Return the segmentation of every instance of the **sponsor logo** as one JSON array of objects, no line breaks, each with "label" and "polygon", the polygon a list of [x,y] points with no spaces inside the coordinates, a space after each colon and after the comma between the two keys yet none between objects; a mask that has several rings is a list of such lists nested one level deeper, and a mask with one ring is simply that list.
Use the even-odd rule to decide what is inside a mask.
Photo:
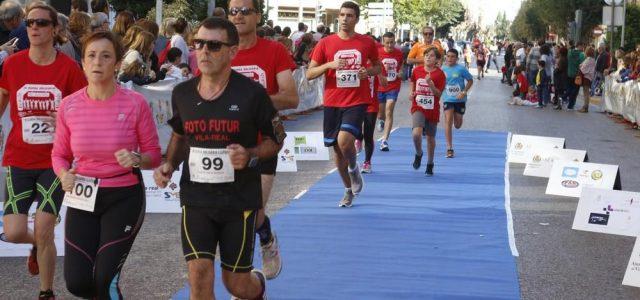
[{"label": "sponsor logo", "polygon": [[235,104],[234,104],[229,107],[229,111],[240,111],[239,106]]},{"label": "sponsor logo", "polygon": [[533,161],[537,163],[541,162],[542,160],[542,159],[540,155],[536,155],[533,157]]},{"label": "sponsor logo", "polygon": [[565,180],[561,182],[561,185],[566,188],[576,188],[580,185],[577,181],[571,180]]},{"label": "sponsor logo", "polygon": [[168,186],[171,190],[175,190],[179,187],[178,186],[175,182],[171,182],[172,183]]},{"label": "sponsor logo", "polygon": [[126,225],[125,230],[124,228],[124,232],[128,232],[133,228],[129,225]]},{"label": "sponsor logo", "polygon": [[124,113],[120,113],[118,116],[117,120],[119,121],[123,121],[125,119],[125,115]]},{"label": "sponsor logo", "polygon": [[315,147],[294,147],[294,153],[297,154],[317,154],[317,148]]},{"label": "sponsor logo", "polygon": [[571,178],[577,178],[579,170],[579,168],[573,167],[564,167],[562,173],[562,177]]},{"label": "sponsor logo", "polygon": [[607,225],[608,223],[609,215],[607,214],[591,213],[589,217],[588,223],[590,224],[601,225]]},{"label": "sponsor logo", "polygon": [[517,142],[515,146],[515,149],[518,150],[522,150],[524,146],[521,142]]},{"label": "sponsor logo", "polygon": [[596,170],[591,173],[591,178],[594,180],[600,180],[603,176],[603,172],[600,170]]},{"label": "sponsor logo", "polygon": [[619,209],[615,208],[611,205],[606,206],[608,207],[603,208],[603,212],[604,210],[608,215],[611,212],[619,212],[628,213],[629,211],[630,210],[623,209]]}]

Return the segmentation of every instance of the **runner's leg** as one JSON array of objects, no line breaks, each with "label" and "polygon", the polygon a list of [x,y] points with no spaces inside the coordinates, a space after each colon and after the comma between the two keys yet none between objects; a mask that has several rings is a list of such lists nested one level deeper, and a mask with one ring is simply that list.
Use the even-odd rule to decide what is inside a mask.
[{"label": "runner's leg", "polygon": [[343,152],[338,145],[334,145],[333,147],[334,151],[334,159],[336,166],[337,170],[339,173],[345,187],[345,188],[350,189],[351,187],[351,182],[348,173],[348,160],[344,158],[343,153]]},{"label": "runner's leg", "polygon": [[445,135],[447,147],[447,149],[453,149],[452,142],[452,128],[454,120],[454,110],[455,109],[451,108],[444,111],[445,115]]},{"label": "runner's leg", "polygon": [[188,269],[188,274],[190,289],[190,299],[215,299],[213,291],[214,280],[215,275],[214,274],[213,260],[209,259],[201,258],[191,260],[187,263]]},{"label": "runner's leg", "polygon": [[364,130],[363,137],[365,148],[365,162],[371,162],[371,159],[373,152],[375,144],[374,143],[374,132],[377,113],[373,112],[374,113],[367,113],[364,123]]},{"label": "runner's leg", "polygon": [[68,208],[66,213],[65,222],[65,240],[64,277],[67,289],[72,294],[76,297],[88,299],[96,296],[94,280],[94,268],[95,256],[99,245],[100,217],[96,216],[89,212],[72,208]]},{"label": "runner's leg", "polygon": [[382,139],[384,140],[388,140],[390,135],[391,130],[393,126],[393,116],[395,105],[395,99],[391,100],[387,99],[386,103],[386,107],[385,112],[386,110],[385,119],[385,124],[384,131]]},{"label": "runner's leg", "polygon": [[58,217],[47,212],[38,211],[35,218],[34,233],[37,249],[37,257],[39,269],[40,285],[40,290],[43,291],[52,290],[56,259],[56,249],[54,241],[54,228]]}]

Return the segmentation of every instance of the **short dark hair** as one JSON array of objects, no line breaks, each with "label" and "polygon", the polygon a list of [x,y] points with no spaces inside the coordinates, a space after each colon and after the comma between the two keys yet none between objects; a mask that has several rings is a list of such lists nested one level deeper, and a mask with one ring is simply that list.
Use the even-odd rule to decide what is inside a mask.
[{"label": "short dark hair", "polygon": [[207,29],[222,29],[226,31],[228,41],[226,42],[234,46],[239,44],[239,35],[237,30],[234,24],[230,21],[226,19],[217,17],[208,17],[200,23],[199,27],[201,28],[203,27]]},{"label": "short dark hair", "polygon": [[179,34],[183,34],[185,31],[188,25],[188,24],[185,18],[181,17],[177,19],[173,27],[174,27],[175,32]]},{"label": "short dark hair", "polygon": [[88,12],[88,5],[86,0],[72,0],[71,3],[71,7],[74,9],[84,12]]},{"label": "short dark hair", "polygon": [[539,66],[544,68],[546,66],[546,62],[543,60],[539,60],[538,63]]},{"label": "short dark hair", "polygon": [[107,0],[93,0],[91,1],[92,11],[94,13],[99,12],[103,12],[107,14],[108,15],[109,10],[108,8],[109,4]]},{"label": "short dark hair", "polygon": [[298,29],[299,31],[303,31],[305,27],[305,24],[301,22],[299,23],[298,24]]},{"label": "short dark hair", "polygon": [[[423,56],[426,57],[427,53],[432,52],[434,52],[435,55],[437,60],[440,60],[442,57],[442,55],[437,47],[433,46],[428,46],[423,53]],[[451,49],[454,50],[456,49]]]},{"label": "short dark hair", "polygon": [[383,38],[390,38],[395,39],[395,37],[394,33],[390,32],[386,32],[383,36]]},{"label": "short dark hair", "polygon": [[452,53],[456,55],[456,57],[459,57],[459,52],[456,50],[458,49],[452,48],[448,50],[447,53]]},{"label": "short dark hair", "polygon": [[82,51],[81,49],[82,58],[84,58],[85,54],[87,48],[92,42],[104,39],[109,41],[114,47],[115,53],[116,62],[120,62],[123,58],[124,54],[124,50],[121,42],[119,37],[118,37],[113,33],[109,31],[97,31],[85,37],[82,41]]},{"label": "short dark hair", "polygon": [[359,20],[360,13],[360,9],[358,4],[354,2],[350,1],[346,1],[344,2],[343,2],[340,8],[343,9],[341,8],[353,9],[355,12],[357,20],[358,18]]},{"label": "short dark hair", "polygon": [[55,8],[43,2],[37,3],[39,2],[34,2],[34,4],[29,5],[27,9],[26,14],[27,15],[32,11],[36,9],[39,9],[48,11],[50,19],[51,19],[53,26],[54,27],[58,26],[58,13]]},{"label": "short dark hair", "polygon": [[179,69],[186,68],[190,71],[188,72],[191,72],[191,68],[190,68],[189,64],[185,63],[182,63],[177,66]]},{"label": "short dark hair", "polygon": [[[262,14],[261,5],[261,0],[252,0],[252,4],[254,9],[256,9],[256,13]],[[231,0],[227,1],[227,8],[229,8],[229,5]]]},{"label": "short dark hair", "polygon": [[167,53],[167,60],[172,63],[176,61],[176,59],[181,57],[182,56],[182,52],[179,48],[173,47],[169,49],[169,50]]}]

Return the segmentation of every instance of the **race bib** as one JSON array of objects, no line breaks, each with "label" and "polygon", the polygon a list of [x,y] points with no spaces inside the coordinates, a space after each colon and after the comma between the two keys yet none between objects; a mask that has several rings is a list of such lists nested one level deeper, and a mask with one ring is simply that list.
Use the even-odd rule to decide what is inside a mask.
[{"label": "race bib", "polygon": [[54,140],[55,130],[55,122],[53,117],[45,116],[31,116],[22,118],[22,133],[23,141],[28,144],[52,144]]},{"label": "race bib", "polygon": [[452,97],[456,97],[460,94],[461,90],[460,86],[458,85],[447,85],[446,88],[447,94]]},{"label": "race bib", "polygon": [[229,150],[225,149],[214,149],[191,147],[190,151],[189,162],[190,179],[194,182],[205,183],[227,183],[235,181],[234,173],[234,169],[230,161]]},{"label": "race bib", "polygon": [[416,95],[416,100],[417,105],[426,110],[430,110],[434,109],[435,97],[432,95]]},{"label": "race bib", "polygon": [[79,175],[76,175],[76,179],[74,185],[73,190],[69,192],[66,192],[62,204],[66,206],[90,212],[94,211],[97,193],[100,180],[92,177],[88,177]]},{"label": "race bib", "polygon": [[358,70],[337,70],[336,73],[336,86],[339,88],[350,88],[359,87],[360,83],[360,80],[358,76]]},{"label": "race bib", "polygon": [[397,72],[394,70],[391,70],[387,71],[387,81],[390,82],[395,81],[397,77]]}]

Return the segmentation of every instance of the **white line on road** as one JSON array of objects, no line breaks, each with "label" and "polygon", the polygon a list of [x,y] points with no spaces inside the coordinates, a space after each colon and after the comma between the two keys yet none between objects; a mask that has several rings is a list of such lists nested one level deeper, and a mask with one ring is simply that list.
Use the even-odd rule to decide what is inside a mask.
[{"label": "white line on road", "polygon": [[302,191],[294,197],[294,200],[297,200],[301,198],[308,190],[307,191],[306,189]]},{"label": "white line on road", "polygon": [[[509,168],[509,163],[507,159],[505,162],[505,178],[504,176],[505,184],[505,206],[507,222],[507,226],[509,242],[510,248],[513,256],[518,257],[519,255],[516,245],[515,241],[515,237],[513,223],[513,219],[510,202],[510,191]],[[509,131],[507,139],[507,146],[511,139],[512,133]],[[506,151],[508,156],[509,147],[508,146]]]},{"label": "white line on road", "polygon": [[330,174],[336,171],[338,169],[336,168],[335,168],[331,170],[326,174]]},{"label": "white line on road", "polygon": [[[389,132],[392,133],[398,129],[400,127],[396,127],[394,128]],[[382,137],[378,139],[376,140],[378,141],[382,141]]]}]

